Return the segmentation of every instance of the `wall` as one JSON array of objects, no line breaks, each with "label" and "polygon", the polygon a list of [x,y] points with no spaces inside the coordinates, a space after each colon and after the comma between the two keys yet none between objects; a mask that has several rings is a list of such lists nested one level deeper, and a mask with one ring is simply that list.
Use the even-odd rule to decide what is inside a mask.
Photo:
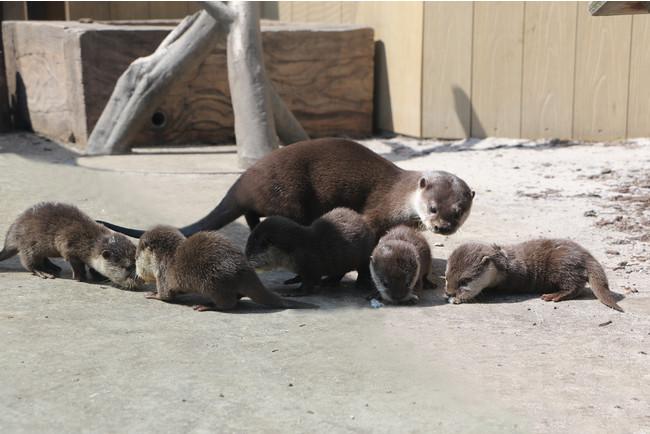
[{"label": "wall", "polygon": [[607,140],[628,137],[650,136],[650,82],[647,78],[650,70],[650,15],[595,17],[589,15],[586,2],[279,2],[264,5],[265,17],[288,21],[351,23],[372,26],[378,43],[376,62],[376,127],[408,135],[445,138],[499,136],[533,138],[551,137],[591,140]]},{"label": "wall", "polygon": [[[374,27],[376,40],[375,127],[413,136],[446,138],[499,136],[535,138],[547,137],[606,140],[630,137],[650,136],[650,81],[647,73],[650,69],[650,15],[591,17],[587,10],[588,2],[303,2],[261,2],[263,18],[297,22],[349,23]],[[199,9],[195,2],[53,2],[59,4],[68,19],[91,18],[100,20],[180,18]],[[3,2],[4,19],[17,19],[30,8],[23,5],[41,2]]]}]

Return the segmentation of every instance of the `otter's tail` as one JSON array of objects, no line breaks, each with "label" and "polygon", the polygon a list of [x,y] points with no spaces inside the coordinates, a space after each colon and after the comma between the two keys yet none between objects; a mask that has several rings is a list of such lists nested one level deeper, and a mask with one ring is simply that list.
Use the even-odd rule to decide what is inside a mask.
[{"label": "otter's tail", "polygon": [[284,298],[277,294],[267,290],[259,279],[256,274],[253,274],[251,279],[243,279],[242,287],[246,288],[245,295],[255,302],[259,303],[272,308],[280,308],[316,309],[320,307],[313,304]]},{"label": "otter's tail", "polygon": [[130,237],[136,238],[140,238],[146,231],[122,227],[111,223],[99,220],[95,220],[99,223],[112,230],[126,235]]},{"label": "otter's tail", "polygon": [[5,245],[2,251],[0,251],[0,261],[3,261],[12,257],[19,253],[19,251],[17,248]]},{"label": "otter's tail", "polygon": [[595,295],[602,303],[611,308],[621,312],[625,312],[615,301],[610,291],[607,278],[603,268],[599,262],[594,258],[592,257],[588,263],[587,268],[589,283]]},{"label": "otter's tail", "polygon": [[219,204],[207,215],[200,220],[192,224],[179,229],[181,233],[187,237],[199,231],[212,230],[216,230],[221,228],[230,223],[242,215],[244,212],[239,206],[233,196],[233,189],[235,189],[238,183],[238,180],[231,188]]}]

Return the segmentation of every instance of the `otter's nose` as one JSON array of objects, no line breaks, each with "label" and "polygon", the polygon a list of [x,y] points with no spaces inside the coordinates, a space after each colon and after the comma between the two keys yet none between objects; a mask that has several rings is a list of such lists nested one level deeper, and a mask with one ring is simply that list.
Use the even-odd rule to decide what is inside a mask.
[{"label": "otter's nose", "polygon": [[444,226],[434,225],[434,230],[436,233],[443,234],[443,235],[450,234],[452,233],[451,226]]}]

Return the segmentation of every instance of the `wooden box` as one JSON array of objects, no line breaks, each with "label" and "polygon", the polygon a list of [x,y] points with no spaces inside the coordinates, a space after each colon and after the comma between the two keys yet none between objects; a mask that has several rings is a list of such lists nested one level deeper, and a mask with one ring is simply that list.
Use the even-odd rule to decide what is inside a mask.
[{"label": "wooden box", "polygon": [[[83,149],[119,77],[134,59],[151,54],[177,22],[114,23],[89,23],[50,21],[6,21],[2,25],[10,106],[16,128],[31,128],[37,133],[78,144]],[[263,22],[262,31],[266,70],[282,98],[312,138],[342,134],[358,137],[372,135],[374,41],[372,29],[346,25],[295,24]],[[225,40],[220,42],[210,56],[184,80],[176,85],[135,139],[134,146],[229,142],[234,139],[234,123],[227,77]]]}]

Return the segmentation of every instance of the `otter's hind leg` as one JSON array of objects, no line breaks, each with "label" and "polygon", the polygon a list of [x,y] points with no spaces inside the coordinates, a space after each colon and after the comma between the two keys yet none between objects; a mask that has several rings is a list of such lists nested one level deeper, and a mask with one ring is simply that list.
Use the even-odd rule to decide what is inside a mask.
[{"label": "otter's hind leg", "polygon": [[54,279],[56,276],[48,270],[44,262],[47,258],[25,254],[21,252],[20,257],[20,261],[24,268],[31,272],[35,275],[44,279]]},{"label": "otter's hind leg", "polygon": [[260,214],[252,211],[249,211],[244,214],[247,223],[251,231],[260,223],[260,217],[262,217]]},{"label": "otter's hind leg", "polygon": [[57,277],[59,277],[60,273],[62,270],[62,268],[56,265],[52,262],[47,257],[43,259],[43,265],[46,270]]},{"label": "otter's hind leg", "polygon": [[560,301],[572,299],[579,295],[582,288],[583,287],[575,286],[571,289],[561,290],[556,292],[544,294],[541,297],[542,300],[547,301],[559,302]]},{"label": "otter's hind leg", "polygon": [[214,310],[221,311],[230,310],[236,307],[240,297],[238,294],[233,291],[230,291],[226,293],[219,293],[211,295],[212,303],[205,305],[196,305],[192,308],[197,311],[205,311]]}]

